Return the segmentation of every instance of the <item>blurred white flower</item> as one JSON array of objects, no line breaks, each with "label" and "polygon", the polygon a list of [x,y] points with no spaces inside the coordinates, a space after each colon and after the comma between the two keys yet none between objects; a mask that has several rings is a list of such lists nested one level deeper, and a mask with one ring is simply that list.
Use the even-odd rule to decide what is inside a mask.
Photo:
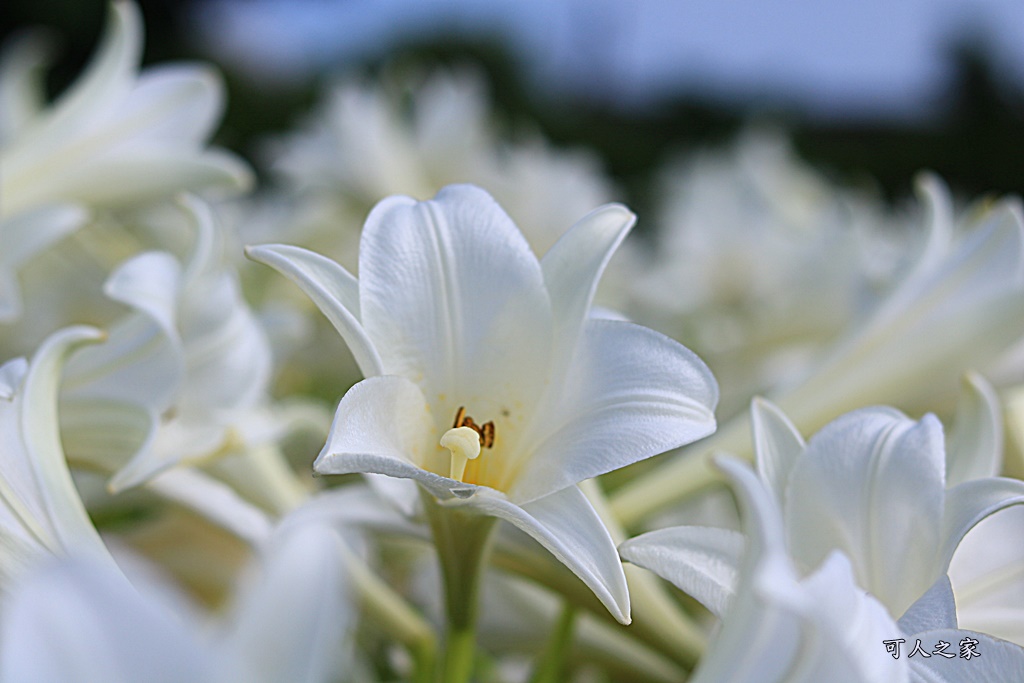
[{"label": "blurred white flower", "polygon": [[[1016,200],[995,202],[962,236],[955,235],[951,203],[944,188],[934,178],[924,177],[919,185],[931,210],[929,238],[915,265],[864,321],[854,326],[830,348],[826,357],[776,389],[770,395],[801,430],[812,431],[854,407],[889,403],[909,410],[925,406],[935,409],[951,406],[960,377],[969,370],[991,366],[1024,332],[1024,218]],[[740,415],[723,425],[716,436],[672,462],[625,485],[613,498],[614,508],[627,524],[715,480],[704,455],[715,450],[750,456],[747,416]]]},{"label": "blurred white flower", "polygon": [[331,682],[345,669],[346,632],[351,615],[339,541],[333,532],[314,526],[293,531],[265,547],[258,574],[236,596],[235,604],[214,635],[203,637],[206,624],[179,622],[154,593],[132,585],[122,575],[82,558],[71,558],[51,566],[21,582],[5,600],[0,615],[0,681],[103,681],[107,683],[146,681],[279,683],[283,681]]},{"label": "blurred white flower", "polygon": [[[108,343],[81,352],[70,361],[62,394],[63,434],[70,456],[114,475],[109,484],[114,491],[140,484],[177,465],[204,464],[237,451],[247,454],[246,465],[231,482],[245,494],[247,479],[258,482],[260,473],[274,482],[261,493],[288,490],[289,472],[273,471],[276,454],[260,450],[262,445],[276,443],[293,419],[304,419],[304,409],[271,405],[269,394],[271,355],[266,336],[242,297],[237,276],[221,259],[218,229],[205,205],[192,197],[180,205],[193,235],[192,251],[184,265],[170,252],[154,251],[141,253],[119,266],[104,285],[106,295],[134,310],[112,326]],[[281,513],[302,498],[300,494],[269,502],[268,508]]]},{"label": "blurred white flower", "polygon": [[0,580],[5,590],[11,580],[49,555],[71,555],[89,557],[116,570],[113,561],[89,517],[71,477],[59,438],[57,394],[65,359],[73,350],[87,343],[97,343],[102,337],[98,330],[84,327],[73,327],[54,334],[42,344],[30,363],[17,358],[0,366],[0,504]]},{"label": "blurred white flower", "polygon": [[[1015,506],[991,515],[969,531],[961,542],[950,563],[949,575],[956,598],[958,621],[963,626],[1024,645],[1024,547],[1018,542],[1024,532],[1024,506]],[[999,399],[994,390],[977,376],[966,381],[949,445],[959,453],[950,453],[947,459],[947,476],[949,483],[998,475],[1003,465],[1003,428]]]},{"label": "blurred white flower", "polygon": [[96,56],[80,79],[51,106],[42,109],[36,75],[40,62],[38,50],[15,46],[0,69],[6,74],[0,92],[4,115],[0,117],[0,197],[0,236],[5,246],[0,262],[0,320],[16,319],[22,307],[14,273],[25,261],[85,223],[90,209],[134,204],[164,198],[183,190],[239,190],[250,184],[250,172],[243,162],[227,152],[204,148],[224,104],[220,82],[209,68],[191,65],[168,65],[139,72],[143,28],[137,7],[132,2],[115,2],[111,4],[108,27]]},{"label": "blurred white flower", "polygon": [[[744,408],[751,397],[801,372],[847,327],[892,277],[895,255],[906,253],[907,234],[875,198],[834,185],[797,159],[782,134],[755,128],[741,135],[730,149],[701,153],[663,171],[659,188],[662,206],[657,225],[653,264],[630,283],[630,316],[689,345],[706,359],[722,386],[723,400],[719,415],[728,416]],[[898,251],[883,240],[900,244]]]},{"label": "blurred white flower", "polygon": [[617,618],[628,622],[628,599],[622,569],[605,526],[575,484],[711,433],[717,388],[709,371],[691,352],[661,335],[625,322],[588,319],[591,299],[604,266],[633,223],[634,215],[619,205],[604,206],[581,220],[538,262],[512,221],[485,192],[470,186],[451,186],[426,203],[399,196],[380,203],[366,221],[360,251],[359,281],[329,259],[293,246],[250,247],[248,255],[279,270],[303,288],[342,334],[366,377],[342,398],[328,440],[314,466],[319,473],[378,473],[415,480],[445,507],[503,518],[531,535],[583,579]]},{"label": "blurred white flower", "polygon": [[[623,558],[648,568],[691,593],[722,619],[722,627],[692,679],[696,683],[727,681],[755,683],[814,683],[825,680],[855,683],[900,682],[926,683],[971,680],[1015,680],[1024,674],[1024,648],[979,633],[957,630],[955,609],[948,581],[943,575],[897,623],[878,600],[859,585],[848,557],[840,550],[832,551],[805,576],[791,560],[783,513],[766,483],[738,461],[720,460],[719,464],[731,479],[743,513],[746,542],[738,534],[727,538],[737,543],[714,544],[712,530],[681,527],[650,532],[622,544]],[[958,644],[967,637],[973,640],[980,658],[909,657],[913,646],[906,646],[897,658],[887,651],[886,641],[924,642],[928,654],[938,641]],[[723,600],[718,587],[692,581],[701,570],[710,570],[710,575],[728,576],[728,571],[716,571],[715,562],[725,559],[735,572],[735,583]]]},{"label": "blurred white flower", "polygon": [[475,71],[464,69],[450,72],[437,70],[422,78],[391,78],[374,85],[354,80],[343,81],[332,89],[325,104],[305,128],[268,146],[273,167],[290,190],[301,197],[302,206],[290,232],[279,236],[324,251],[349,269],[354,269],[359,221],[367,209],[386,196],[402,194],[425,199],[451,183],[472,183],[488,189],[521,229],[536,254],[544,254],[570,224],[593,207],[611,201],[612,185],[602,174],[597,157],[584,150],[559,151],[535,133],[514,138],[500,134],[493,122],[483,81]]},{"label": "blurred white flower", "polygon": [[972,223],[957,231],[947,190],[934,178],[924,177],[919,187],[929,202],[931,217],[928,243],[915,265],[865,322],[850,333],[808,377],[791,390],[780,393],[778,404],[807,429],[826,416],[825,409],[882,402],[911,407],[933,404],[953,396],[964,371],[986,368],[1024,334],[1024,315],[1020,314],[1024,300],[1024,216],[1018,201],[1010,199],[997,202],[982,213],[968,218]]},{"label": "blurred white flower", "polygon": [[[968,467],[948,466],[941,423],[931,414],[916,422],[890,408],[866,408],[846,414],[825,426],[805,446],[797,430],[779,410],[765,401],[755,401],[752,410],[758,472],[777,499],[785,519],[787,544],[796,563],[806,571],[822,562],[835,549],[842,550],[851,562],[858,583],[879,599],[892,614],[900,615],[947,571],[953,554],[965,534],[984,517],[1011,505],[1024,503],[1024,482],[990,476],[949,481],[947,475]],[[974,452],[965,448],[963,456],[970,457]]]}]

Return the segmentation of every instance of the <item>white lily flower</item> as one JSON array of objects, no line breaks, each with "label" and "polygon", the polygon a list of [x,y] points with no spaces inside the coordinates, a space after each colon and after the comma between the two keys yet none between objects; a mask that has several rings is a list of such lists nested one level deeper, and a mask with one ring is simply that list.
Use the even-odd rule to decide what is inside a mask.
[{"label": "white lily flower", "polygon": [[21,92],[32,87],[27,73],[38,66],[37,55],[17,49],[10,58],[24,62],[5,65],[5,71],[16,78],[2,94],[7,111],[4,136],[0,149],[0,197],[0,231],[6,250],[0,262],[0,319],[12,319],[20,313],[20,301],[13,273],[28,258],[84,224],[89,209],[133,204],[163,198],[183,190],[220,189],[236,191],[250,184],[250,172],[242,161],[227,152],[203,148],[222,110],[222,87],[211,69],[177,64],[139,72],[143,29],[137,7],[132,2],[112,2],[107,31],[96,56],[83,76],[49,108],[37,112],[31,95]]},{"label": "white lily flower", "polygon": [[[966,371],[992,364],[1024,331],[1024,317],[1020,313],[1024,300],[1024,219],[1018,201],[999,201],[980,217],[974,229],[960,239],[954,239],[950,200],[937,180],[924,177],[919,188],[929,202],[932,215],[929,241],[915,266],[863,324],[850,332],[808,376],[794,386],[778,388],[772,396],[800,428],[810,432],[854,407],[874,404],[943,407],[943,401],[950,403],[959,380]],[[613,507],[628,525],[655,509],[714,481],[715,476],[704,456],[716,450],[750,456],[747,416],[738,416],[722,427],[717,436],[672,462],[624,486],[613,498]]]},{"label": "white lily flower", "polygon": [[717,387],[707,367],[689,351],[661,335],[626,322],[587,319],[591,298],[604,266],[633,223],[634,216],[622,206],[608,205],[583,218],[538,262],[514,224],[484,191],[471,186],[450,186],[426,203],[399,196],[381,202],[368,217],[361,240],[359,281],[330,260],[299,248],[278,245],[249,248],[248,255],[285,273],[311,297],[342,334],[366,377],[342,398],[328,439],[314,466],[321,474],[378,473],[418,482],[441,506],[504,519],[531,535],[582,578],[616,617],[628,622],[628,598],[623,573],[608,532],[576,484],[713,432]]},{"label": "white lily flower", "polygon": [[350,616],[340,545],[335,533],[314,525],[291,532],[265,549],[260,575],[236,596],[236,603],[215,637],[203,638],[204,624],[179,622],[145,586],[131,586],[122,575],[80,558],[70,558],[18,584],[4,603],[0,625],[0,682],[85,680],[112,683],[141,681],[278,683],[282,681],[333,682],[345,668],[345,633]]},{"label": "white lily flower", "polygon": [[874,291],[890,281],[894,269],[882,239],[906,241],[906,233],[875,197],[837,186],[799,158],[783,134],[759,127],[742,132],[729,148],[689,155],[684,163],[673,163],[660,174],[661,206],[655,232],[656,247],[651,264],[628,284],[631,303],[627,310],[632,317],[688,344],[710,364],[723,392],[719,418],[745,411],[751,397],[806,371],[876,295]]},{"label": "white lily flower", "polygon": [[[812,683],[823,680],[856,683],[924,683],[969,680],[1016,680],[1024,671],[1024,648],[978,633],[958,630],[952,592],[944,575],[896,623],[882,604],[856,581],[851,563],[842,551],[831,552],[814,571],[804,577],[790,557],[783,513],[766,481],[735,460],[718,461],[731,480],[740,500],[747,537],[745,552],[742,544],[723,553],[704,553],[704,561],[717,556],[741,560],[735,587],[722,602],[718,588],[700,587],[692,594],[724,620],[721,629],[693,678],[695,683]],[[693,569],[712,567],[708,562],[692,561],[703,552],[693,543],[696,529],[683,527],[658,530],[635,538],[620,546],[624,558],[652,570],[688,591],[694,590]],[[928,655],[940,640],[955,646],[971,638],[981,657],[967,660],[935,656],[910,658],[911,644],[895,656],[887,650],[888,642],[924,642]]]},{"label": "white lily flower", "polygon": [[758,472],[777,497],[784,514],[788,543],[795,561],[805,569],[816,566],[835,549],[843,550],[852,563],[857,582],[884,603],[892,614],[900,615],[947,571],[953,554],[966,532],[987,516],[1012,505],[1024,503],[1024,482],[1004,478],[986,477],[962,481],[947,489],[947,460],[941,423],[931,414],[916,423],[893,408],[867,408],[844,415],[824,427],[804,446],[797,430],[779,410],[765,401],[755,401],[752,408]]},{"label": "white lily flower", "polygon": [[82,555],[113,566],[113,561],[87,514],[70,474],[59,438],[57,395],[64,360],[71,351],[87,343],[97,343],[102,337],[98,330],[84,327],[73,327],[54,334],[42,344],[30,364],[23,359],[11,360],[0,367],[0,487],[0,578],[5,589],[10,580],[48,555]]},{"label": "white lily flower", "polygon": [[62,396],[64,437],[70,455],[114,474],[109,485],[114,491],[138,485],[179,464],[197,464],[218,455],[274,442],[286,428],[286,416],[271,408],[268,396],[272,357],[266,336],[243,299],[235,273],[220,260],[216,227],[206,205],[189,197],[181,205],[195,233],[193,249],[185,265],[169,252],[146,252],[129,259],[113,272],[103,288],[109,297],[134,309],[112,327],[108,343],[82,352],[70,361]]},{"label": "white lily flower", "polygon": [[[1024,506],[1015,506],[987,517],[968,532],[959,545],[949,568],[949,575],[956,598],[958,621],[963,626],[1024,645],[1024,548],[1018,541],[1024,533]],[[996,475],[1002,467],[1003,445],[1003,427],[998,396],[980,377],[974,376],[967,381],[950,442],[951,453],[947,459],[947,475],[951,483]]]},{"label": "white lily flower", "polygon": [[[977,376],[965,382],[965,397],[948,454],[943,445],[941,426],[931,414],[917,423],[891,408],[870,408],[850,413],[829,424],[807,443],[779,409],[765,401],[756,401],[751,409],[758,474],[781,510],[788,556],[800,572],[807,573],[824,564],[837,550],[842,552],[857,585],[870,592],[895,616],[902,615],[948,572],[952,555],[967,532],[983,518],[1011,505],[1024,503],[1024,482],[992,477],[998,423],[993,420],[993,395]],[[658,572],[697,597],[718,615],[734,593],[743,543],[738,533],[723,529],[682,527],[672,531],[673,552],[672,573],[664,568]],[[984,581],[961,582],[958,592],[984,588]]]}]

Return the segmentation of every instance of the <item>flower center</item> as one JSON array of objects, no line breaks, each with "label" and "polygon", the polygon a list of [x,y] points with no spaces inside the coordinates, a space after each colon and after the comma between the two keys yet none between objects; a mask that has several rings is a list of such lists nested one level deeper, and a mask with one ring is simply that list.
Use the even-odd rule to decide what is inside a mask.
[{"label": "flower center", "polygon": [[476,425],[472,418],[465,414],[465,407],[460,407],[456,413],[453,427],[443,434],[440,440],[440,445],[451,452],[449,477],[462,482],[468,460],[479,458],[482,448],[493,448],[495,429],[493,421],[489,421],[482,425]]}]

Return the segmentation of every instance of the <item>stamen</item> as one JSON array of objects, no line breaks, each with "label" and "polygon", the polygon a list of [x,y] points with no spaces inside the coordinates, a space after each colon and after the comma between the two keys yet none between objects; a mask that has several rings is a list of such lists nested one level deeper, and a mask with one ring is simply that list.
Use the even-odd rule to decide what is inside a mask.
[{"label": "stamen", "polygon": [[465,406],[460,406],[457,411],[455,417],[454,421],[453,428],[457,428],[463,426],[463,421],[465,417]]},{"label": "stamen", "polygon": [[462,482],[468,460],[475,459],[481,454],[481,435],[474,429],[466,425],[449,429],[440,439],[440,445],[450,450],[451,454],[449,477]]},{"label": "stamen", "polygon": [[478,434],[481,447],[492,448],[493,446],[495,434],[495,427],[493,421],[489,421],[483,425],[477,425],[471,417],[466,415],[465,406],[460,406],[456,413],[453,425],[453,430],[462,427],[466,427],[472,430]]}]

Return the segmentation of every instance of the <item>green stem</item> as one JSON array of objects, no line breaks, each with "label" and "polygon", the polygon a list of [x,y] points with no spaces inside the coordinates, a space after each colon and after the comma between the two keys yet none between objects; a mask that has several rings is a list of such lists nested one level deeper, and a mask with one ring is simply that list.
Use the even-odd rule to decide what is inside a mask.
[{"label": "green stem", "polygon": [[566,602],[556,623],[546,648],[537,663],[536,669],[531,679],[531,683],[558,683],[564,679],[563,672],[566,656],[572,641],[576,612],[574,607]]},{"label": "green stem", "polygon": [[394,591],[356,555],[346,551],[345,556],[347,568],[361,603],[367,614],[387,632],[407,647],[414,660],[414,682],[419,683],[428,683],[433,680],[433,671],[436,661],[436,638],[432,629],[413,607]]},{"label": "green stem", "polygon": [[475,633],[473,627],[459,627],[449,624],[446,640],[446,645],[442,676],[443,683],[462,683],[469,681],[472,671],[476,645],[475,640]]},{"label": "green stem", "polygon": [[476,645],[475,627],[478,610],[478,593],[490,545],[491,533],[495,525],[496,519],[444,506],[427,493],[422,496],[438,554],[444,584],[447,621],[446,647],[441,676],[442,683],[464,683],[469,680],[472,671]]}]

